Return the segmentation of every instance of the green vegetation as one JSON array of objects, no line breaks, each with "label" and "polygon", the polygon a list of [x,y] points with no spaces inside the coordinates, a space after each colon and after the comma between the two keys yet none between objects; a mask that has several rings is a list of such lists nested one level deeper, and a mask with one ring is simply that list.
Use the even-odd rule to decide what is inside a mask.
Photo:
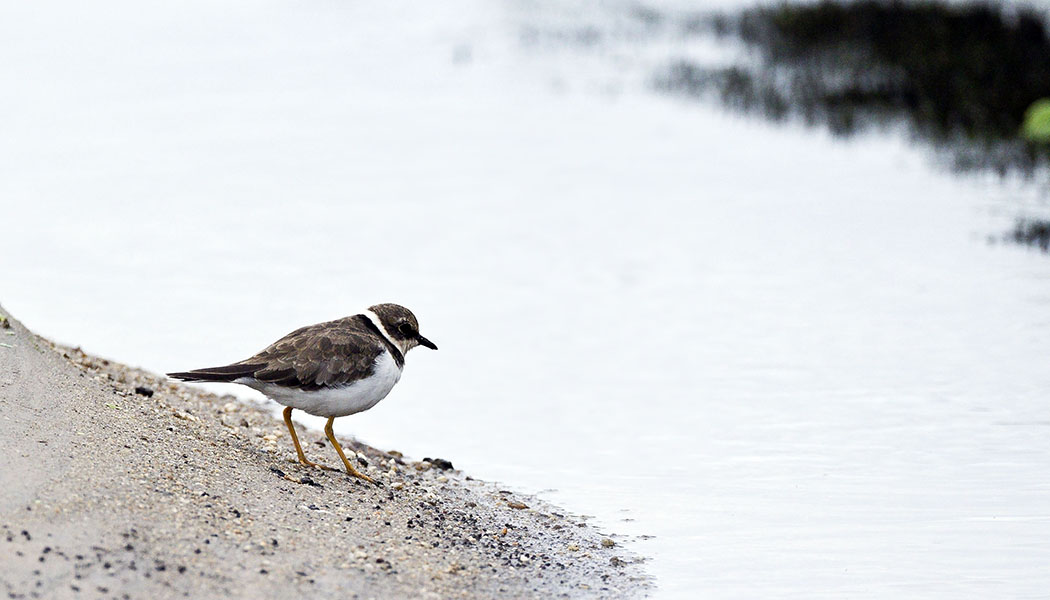
[{"label": "green vegetation", "polygon": [[1026,112],[1022,132],[1025,137],[1030,140],[1035,142],[1050,143],[1050,98],[1043,98],[1032,104]]}]

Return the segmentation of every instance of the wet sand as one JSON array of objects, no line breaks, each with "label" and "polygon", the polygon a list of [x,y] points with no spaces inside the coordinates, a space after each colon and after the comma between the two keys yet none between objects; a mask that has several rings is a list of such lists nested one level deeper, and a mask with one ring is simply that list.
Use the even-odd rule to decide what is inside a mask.
[{"label": "wet sand", "polygon": [[[376,487],[344,474],[299,466],[285,426],[266,408],[196,390],[157,375],[58,346],[31,333],[0,308],[0,431],[7,459],[0,471],[0,590],[10,598],[329,597],[335,598],[642,597],[651,589],[640,558],[626,551],[616,538],[549,504],[471,478],[442,461],[415,461],[344,439],[344,448],[356,452],[360,468],[383,484]],[[298,428],[308,456],[334,466],[338,460],[320,432]]]}]

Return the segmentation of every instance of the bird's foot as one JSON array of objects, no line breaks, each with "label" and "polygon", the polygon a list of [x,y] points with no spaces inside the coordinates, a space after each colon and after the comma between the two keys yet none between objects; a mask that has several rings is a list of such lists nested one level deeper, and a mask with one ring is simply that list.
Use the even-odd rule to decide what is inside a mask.
[{"label": "bird's foot", "polygon": [[377,486],[382,485],[370,477],[353,469],[348,469],[347,473],[351,476],[364,480]]},{"label": "bird's foot", "polygon": [[338,469],[321,464],[313,462],[307,459],[303,458],[299,462],[305,466],[311,467],[323,470],[333,471],[337,471]]}]

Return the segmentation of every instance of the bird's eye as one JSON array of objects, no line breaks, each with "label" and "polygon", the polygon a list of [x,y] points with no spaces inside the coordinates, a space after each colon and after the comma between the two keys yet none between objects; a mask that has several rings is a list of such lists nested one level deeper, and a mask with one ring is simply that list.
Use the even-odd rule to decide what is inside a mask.
[{"label": "bird's eye", "polygon": [[403,323],[398,326],[398,331],[403,335],[407,337],[411,337],[415,334],[414,329],[412,325],[408,323]]}]

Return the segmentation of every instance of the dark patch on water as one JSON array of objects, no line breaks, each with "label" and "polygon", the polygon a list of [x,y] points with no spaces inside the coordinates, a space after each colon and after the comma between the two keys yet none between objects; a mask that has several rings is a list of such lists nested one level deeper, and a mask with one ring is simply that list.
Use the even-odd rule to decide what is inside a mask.
[{"label": "dark patch on water", "polygon": [[1044,253],[1050,253],[1050,221],[1031,219],[1022,219],[1017,221],[1014,228],[1008,235],[1008,240],[1014,243],[1022,245],[1038,247]]},{"label": "dark patch on water", "polygon": [[1038,99],[1050,96],[1050,42],[1044,16],[1031,8],[982,4],[950,5],[937,3],[864,0],[850,3],[826,1],[820,3],[753,8],[736,15],[689,19],[682,28],[687,34],[703,31],[738,36],[757,52],[755,64],[716,68],[686,60],[677,61],[658,79],[661,89],[693,96],[714,96],[733,108],[760,113],[773,120],[799,119],[811,125],[822,124],[838,135],[847,136],[871,128],[905,123],[914,135],[945,151],[955,169],[1031,173],[1046,166],[1050,145],[1027,141],[1019,135],[1026,110]]}]

